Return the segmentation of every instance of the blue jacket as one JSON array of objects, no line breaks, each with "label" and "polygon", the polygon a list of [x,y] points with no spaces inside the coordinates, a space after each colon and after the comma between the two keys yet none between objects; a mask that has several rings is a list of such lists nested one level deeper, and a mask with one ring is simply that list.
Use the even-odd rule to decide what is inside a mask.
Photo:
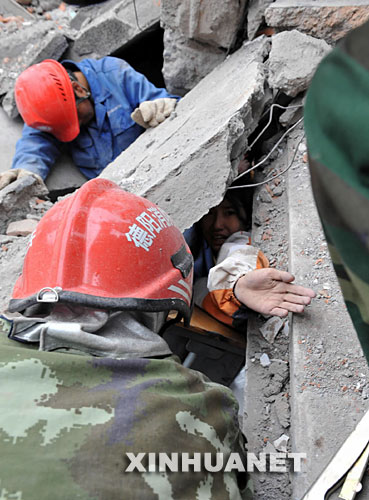
[{"label": "blue jacket", "polygon": [[24,125],[22,137],[17,142],[12,168],[22,168],[36,173],[45,179],[58,156],[63,145],[67,146],[75,164],[88,179],[98,176],[102,170],[133,142],[145,129],[136,124],[130,117],[131,112],[142,102],[148,100],[153,100],[164,97],[176,97],[167,93],[165,89],[156,87],[124,61],[113,57],[105,57],[99,60],[85,59],[77,63],[63,60],[62,64],[82,72],[86,78],[90,87],[92,99],[95,107],[95,118],[86,127],[82,127],[80,133],[75,140],[68,143],[63,143],[50,134]]}]

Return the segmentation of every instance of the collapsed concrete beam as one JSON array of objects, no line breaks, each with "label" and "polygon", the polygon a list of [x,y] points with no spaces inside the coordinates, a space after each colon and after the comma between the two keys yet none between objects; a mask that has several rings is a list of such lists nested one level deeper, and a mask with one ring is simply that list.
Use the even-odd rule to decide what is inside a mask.
[{"label": "collapsed concrete beam", "polygon": [[226,58],[226,52],[209,45],[205,46],[194,40],[190,40],[177,31],[167,27],[164,33],[163,74],[167,90],[173,94],[183,96],[189,91],[197,85],[200,81]]},{"label": "collapsed concrete beam", "polygon": [[111,0],[91,7],[81,8],[71,24],[71,27],[79,30],[72,47],[73,55],[77,58],[81,56],[98,58],[106,56],[120,49],[128,42],[145,30],[151,27],[160,20],[160,3],[149,0],[131,0],[127,2],[126,0]]},{"label": "collapsed concrete beam", "polygon": [[317,66],[321,60],[332,48],[323,40],[320,40],[295,30],[280,33],[272,37],[272,47],[270,52],[268,64],[269,72],[268,81],[271,88],[276,90],[280,90],[292,97],[294,97],[307,89],[314,74]]},{"label": "collapsed concrete beam", "polygon": [[179,32],[186,38],[205,43],[216,47],[229,48],[233,40],[234,35],[239,27],[240,19],[243,14],[246,0],[225,0],[221,2],[217,0],[199,0],[195,1],[171,0],[162,0],[161,21],[165,27],[170,27]]},{"label": "collapsed concrete beam", "polygon": [[255,129],[265,104],[269,96],[265,92],[265,69],[263,61],[269,49],[269,41],[263,36],[254,41],[247,43],[215,69],[179,102],[175,116],[163,123],[156,129],[148,130],[112,163],[103,172],[100,176],[114,181],[125,189],[148,198],[157,203],[172,216],[176,224],[183,230],[189,226],[222,200],[227,186],[233,180],[237,166],[237,161],[246,145],[248,135]]},{"label": "collapsed concrete beam", "polygon": [[369,0],[321,0],[317,1],[311,0],[298,1],[298,6],[296,0],[277,0],[265,10],[265,18],[268,25],[280,31],[297,28],[300,31],[318,38],[321,38],[331,43],[336,42],[351,30],[359,26],[369,19]]},{"label": "collapsed concrete beam", "polygon": [[58,30],[55,24],[51,21],[46,21],[40,20],[35,23],[25,24],[17,32],[11,33],[0,39],[0,96],[5,95],[1,105],[9,117],[14,118],[18,115],[13,92],[15,80],[24,69],[47,58],[59,59],[68,46],[67,40]]}]

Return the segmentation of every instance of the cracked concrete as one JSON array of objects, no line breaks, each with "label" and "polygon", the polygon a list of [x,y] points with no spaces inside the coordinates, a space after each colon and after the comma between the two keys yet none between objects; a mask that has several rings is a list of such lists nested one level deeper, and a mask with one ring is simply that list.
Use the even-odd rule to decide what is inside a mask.
[{"label": "cracked concrete", "polygon": [[226,188],[235,176],[238,161],[247,143],[247,137],[255,128],[269,96],[264,90],[265,74],[263,60],[268,51],[269,41],[264,37],[246,44],[208,75],[178,103],[175,115],[155,129],[147,131],[102,172],[101,177],[108,178],[127,190],[140,194],[159,204],[174,220],[181,230],[189,227],[223,198]]}]

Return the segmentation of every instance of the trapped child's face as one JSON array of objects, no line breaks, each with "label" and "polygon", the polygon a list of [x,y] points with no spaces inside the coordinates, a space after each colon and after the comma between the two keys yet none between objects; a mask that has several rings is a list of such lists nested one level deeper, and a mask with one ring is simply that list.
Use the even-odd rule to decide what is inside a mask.
[{"label": "trapped child's face", "polygon": [[236,232],[245,229],[244,225],[233,205],[228,199],[224,199],[222,203],[210,210],[208,214],[203,217],[200,222],[200,226],[205,239],[215,255],[219,252],[220,248],[227,238]]}]

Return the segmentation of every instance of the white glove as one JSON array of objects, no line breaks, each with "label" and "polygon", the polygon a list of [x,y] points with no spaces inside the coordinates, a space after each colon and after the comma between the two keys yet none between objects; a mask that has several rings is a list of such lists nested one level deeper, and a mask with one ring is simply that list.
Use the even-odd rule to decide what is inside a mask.
[{"label": "white glove", "polygon": [[11,183],[19,179],[19,178],[31,175],[42,185],[44,185],[44,183],[41,177],[37,174],[24,169],[19,168],[17,169],[11,169],[4,172],[0,173],[0,190],[2,189]]},{"label": "white glove", "polygon": [[161,98],[151,101],[145,101],[140,104],[131,114],[131,118],[138,124],[144,128],[155,127],[165,120],[171,114],[175,107],[177,102],[175,98]]}]

